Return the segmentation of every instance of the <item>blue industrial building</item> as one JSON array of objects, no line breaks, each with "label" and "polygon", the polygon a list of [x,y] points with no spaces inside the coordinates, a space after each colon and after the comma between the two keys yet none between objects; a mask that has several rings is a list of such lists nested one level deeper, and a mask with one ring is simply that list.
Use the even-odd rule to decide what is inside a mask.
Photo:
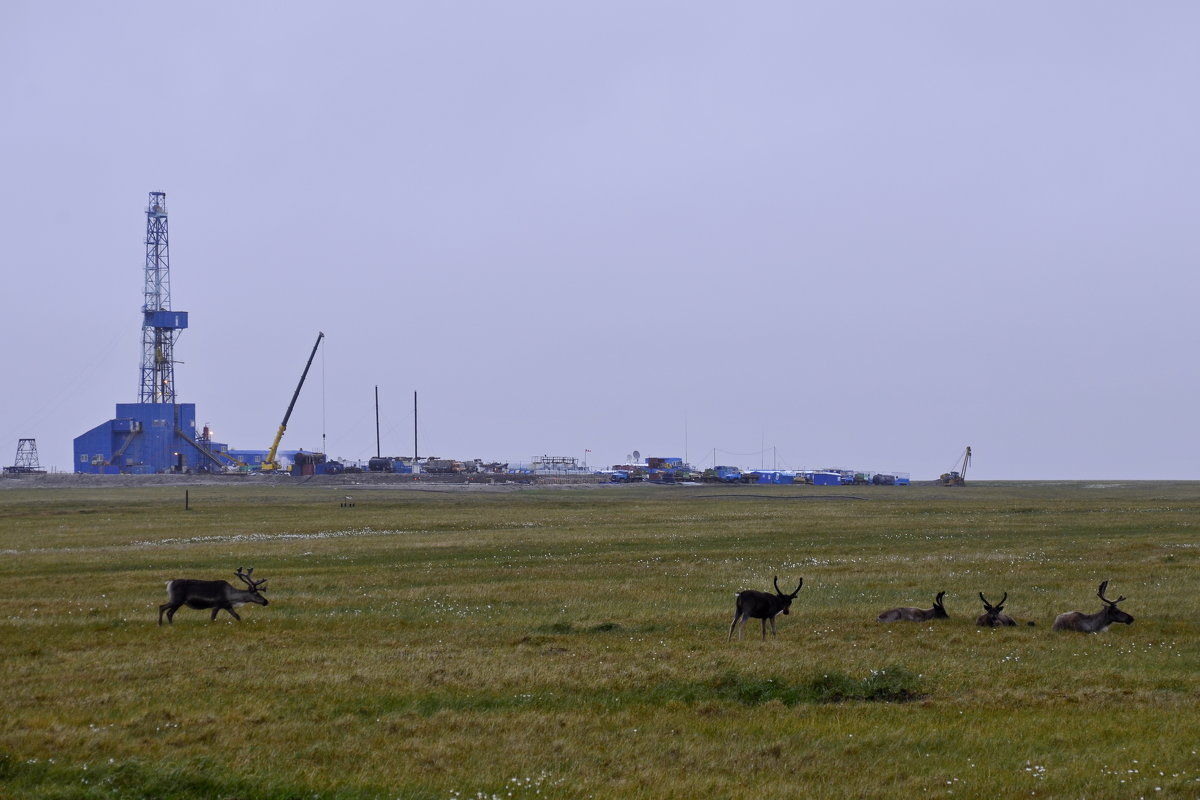
[{"label": "blue industrial building", "polygon": [[213,468],[221,464],[216,456],[208,457],[196,440],[196,424],[195,403],[123,403],[116,405],[115,417],[74,439],[75,472],[116,474],[121,473],[142,474],[169,471],[194,471]]}]

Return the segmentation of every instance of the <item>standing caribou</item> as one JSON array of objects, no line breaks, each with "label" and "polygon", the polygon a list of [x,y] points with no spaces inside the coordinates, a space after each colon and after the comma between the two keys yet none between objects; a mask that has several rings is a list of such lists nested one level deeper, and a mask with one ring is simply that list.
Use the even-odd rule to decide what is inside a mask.
[{"label": "standing caribou", "polygon": [[765,642],[767,622],[770,621],[772,635],[777,635],[775,625],[775,617],[780,613],[787,615],[792,601],[797,595],[803,584],[803,578],[801,578],[796,590],[790,594],[783,593],[778,586],[778,579],[776,575],[774,579],[775,594],[753,590],[744,590],[736,594],[735,613],[727,641],[732,639],[734,629],[741,623],[739,639],[744,638],[744,625],[749,618],[759,618],[762,622],[762,638]]},{"label": "standing caribou", "polygon": [[884,612],[877,617],[878,622],[912,621],[919,622],[948,618],[943,605],[943,598],[946,592],[941,590],[936,596],[933,608],[926,610],[913,607],[903,607],[891,609]]},{"label": "standing caribou", "polygon": [[1104,596],[1108,585],[1108,579],[1099,584],[1097,595],[1105,605],[1100,611],[1089,615],[1078,611],[1068,612],[1058,615],[1053,623],[1052,630],[1059,631],[1072,631],[1088,633],[1099,633],[1104,631],[1113,623],[1133,624],[1134,620],[1132,616],[1117,608],[1117,604],[1125,600],[1125,596],[1119,596],[1117,600],[1109,600]]},{"label": "standing caribou", "polygon": [[984,613],[977,618],[976,625],[982,627],[997,627],[1016,626],[1016,622],[1007,614],[1002,613],[1007,596],[1006,592],[999,603],[994,606],[989,603],[981,591],[979,596],[984,606]]},{"label": "standing caribou", "polygon": [[168,602],[159,607],[159,626],[165,611],[169,625],[173,623],[173,616],[180,607],[185,605],[194,609],[212,609],[211,621],[215,621],[219,610],[227,610],[237,621],[242,620],[233,607],[249,603],[268,605],[268,601],[260,592],[266,589],[262,586],[267,579],[252,579],[253,567],[246,569],[239,567],[236,574],[247,585],[248,589],[237,589],[226,581],[177,579],[166,582]]}]

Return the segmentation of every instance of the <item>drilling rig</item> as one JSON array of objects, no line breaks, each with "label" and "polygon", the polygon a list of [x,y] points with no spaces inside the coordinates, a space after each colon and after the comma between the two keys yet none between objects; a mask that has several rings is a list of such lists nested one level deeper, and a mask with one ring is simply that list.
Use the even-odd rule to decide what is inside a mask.
[{"label": "drilling rig", "polygon": [[150,192],[146,213],[144,284],[142,308],[142,357],[137,403],[117,403],[114,418],[74,438],[74,471],[90,473],[135,473],[184,472],[202,469],[224,470],[224,464],[212,451],[197,441],[195,404],[177,402],[174,369],[174,344],[180,333],[188,327],[188,312],[172,310],[171,301],[167,205],[165,192]]}]

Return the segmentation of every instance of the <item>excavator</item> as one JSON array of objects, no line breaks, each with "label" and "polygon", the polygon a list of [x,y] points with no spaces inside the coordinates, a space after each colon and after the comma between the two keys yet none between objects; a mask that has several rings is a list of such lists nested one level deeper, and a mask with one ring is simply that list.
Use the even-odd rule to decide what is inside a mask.
[{"label": "excavator", "polygon": [[945,486],[965,486],[965,476],[972,457],[971,447],[967,446],[961,460],[954,465],[958,468],[942,474],[939,479],[940,483]]},{"label": "excavator", "polygon": [[276,460],[277,451],[295,404],[317,351],[324,336],[323,332],[319,332],[315,343],[283,419],[261,468],[264,472],[280,470],[280,466]]}]

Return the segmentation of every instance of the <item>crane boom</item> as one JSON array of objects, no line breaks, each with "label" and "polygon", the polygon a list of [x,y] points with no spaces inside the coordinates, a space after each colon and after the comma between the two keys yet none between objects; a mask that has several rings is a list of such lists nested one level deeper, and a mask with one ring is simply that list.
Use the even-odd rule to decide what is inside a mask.
[{"label": "crane boom", "polygon": [[970,465],[972,457],[972,451],[970,446],[967,446],[960,462],[956,462],[955,467],[952,471],[942,474],[939,479],[942,485],[949,486],[965,486],[965,478],[968,466]]},{"label": "crane boom", "polygon": [[275,459],[277,451],[295,404],[310,368],[318,348],[324,336],[323,332],[319,332],[318,336],[290,402],[263,465],[262,469],[268,471],[277,470],[279,466]]}]

